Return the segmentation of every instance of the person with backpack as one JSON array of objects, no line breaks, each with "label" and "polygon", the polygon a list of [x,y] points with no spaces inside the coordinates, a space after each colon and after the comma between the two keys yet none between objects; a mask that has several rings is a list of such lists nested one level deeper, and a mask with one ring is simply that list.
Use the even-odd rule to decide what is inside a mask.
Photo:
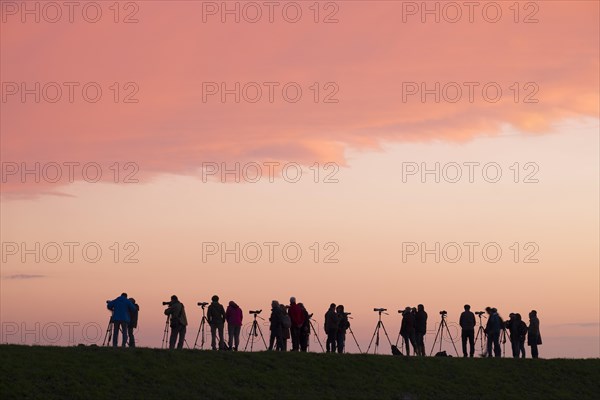
[{"label": "person with backpack", "polygon": [[519,322],[518,332],[519,338],[519,349],[521,354],[521,358],[526,358],[525,343],[526,338],[528,329],[527,325],[522,319],[521,315],[517,313],[516,316]]},{"label": "person with backpack", "polygon": [[540,331],[540,323],[537,314],[537,310],[532,310],[529,314],[530,325],[528,329],[528,344],[531,348],[531,352],[532,358],[539,358],[538,346],[542,344],[542,341]]},{"label": "person with backpack", "polygon": [[336,312],[336,306],[333,302],[329,308],[325,315],[324,328],[327,336],[326,345],[326,352],[328,353],[336,351],[337,345],[336,347],[337,336],[339,324],[339,320],[338,316]]},{"label": "person with backpack", "polygon": [[134,298],[130,298],[131,303],[135,306],[135,310],[130,311],[130,322],[128,325],[129,347],[135,347],[135,344],[134,329],[137,328],[138,319],[139,311],[139,306],[136,302]]},{"label": "person with backpack", "polygon": [[128,341],[128,326],[130,322],[130,313],[135,311],[135,307],[127,297],[127,293],[122,293],[121,295],[113,300],[106,300],[107,308],[113,312],[111,319],[113,326],[113,347],[118,347],[118,334],[120,330],[122,333],[122,347],[125,347]]},{"label": "person with backpack", "polygon": [[513,358],[519,358],[520,351],[519,344],[520,346],[519,329],[520,322],[517,318],[516,314],[510,312],[509,316],[509,320],[505,322],[505,327],[509,332],[511,347]]},{"label": "person with backpack", "polygon": [[211,344],[212,350],[217,350],[217,346],[216,341],[218,331],[219,343],[219,350],[223,350],[225,346],[224,335],[225,311],[224,307],[219,303],[219,297],[215,294],[211,299],[212,301],[208,308],[207,313],[207,317],[211,330]]},{"label": "person with backpack", "polygon": [[168,307],[164,312],[164,314],[169,316],[170,321],[171,333],[169,343],[169,349],[174,349],[177,341],[177,349],[182,349],[185,339],[187,323],[188,324],[184,306],[178,299],[176,295],[173,295],[170,302],[168,303]]},{"label": "person with backpack", "polygon": [[303,312],[300,306],[296,302],[296,298],[291,296],[290,301],[290,305],[288,310],[288,314],[291,320],[291,327],[292,351],[300,351],[300,340],[301,332],[305,317]]},{"label": "person with backpack", "polygon": [[243,313],[241,309],[234,301],[230,301],[225,314],[225,317],[227,321],[228,331],[228,341],[229,349],[237,351],[239,346],[239,338],[242,325],[243,317]]},{"label": "person with backpack", "polygon": [[336,308],[336,312],[338,316],[339,325],[338,326],[338,331],[336,339],[337,345],[337,349],[338,353],[344,353],[345,349],[345,345],[346,333],[350,326],[348,315],[344,310],[344,306],[339,304]]}]

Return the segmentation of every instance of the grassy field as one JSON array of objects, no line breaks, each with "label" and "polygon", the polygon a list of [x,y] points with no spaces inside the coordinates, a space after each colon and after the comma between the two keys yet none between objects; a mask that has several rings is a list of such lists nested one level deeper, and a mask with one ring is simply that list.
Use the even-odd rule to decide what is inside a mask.
[{"label": "grassy field", "polygon": [[405,358],[392,356],[284,353],[262,352],[258,353],[194,351],[186,350],[173,352],[155,349],[119,349],[92,347],[37,347],[2,345],[0,349],[0,399],[9,399],[304,399],[522,399],[597,399],[600,392],[600,360],[569,360],[565,359],[543,360],[433,358]]}]

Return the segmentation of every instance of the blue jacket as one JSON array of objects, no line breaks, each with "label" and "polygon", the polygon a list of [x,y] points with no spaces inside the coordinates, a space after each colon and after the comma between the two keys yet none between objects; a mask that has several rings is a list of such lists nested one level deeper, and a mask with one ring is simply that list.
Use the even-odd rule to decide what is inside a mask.
[{"label": "blue jacket", "polygon": [[115,299],[107,303],[107,308],[113,311],[113,321],[121,321],[129,323],[130,321],[130,312],[136,311],[136,308],[130,300],[123,296],[120,296]]}]

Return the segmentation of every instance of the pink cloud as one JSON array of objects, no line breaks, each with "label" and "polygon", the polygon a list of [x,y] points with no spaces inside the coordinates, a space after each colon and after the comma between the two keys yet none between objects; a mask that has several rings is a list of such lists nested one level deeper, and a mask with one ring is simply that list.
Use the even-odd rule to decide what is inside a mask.
[{"label": "pink cloud", "polygon": [[[20,101],[17,94],[2,102],[2,145],[0,150],[3,162],[95,162],[103,166],[103,180],[110,181],[113,175],[105,173],[112,162],[133,162],[141,167],[137,177],[145,181],[160,173],[190,174],[205,162],[292,161],[310,165],[316,162],[344,162],[344,151],[349,148],[376,149],[382,141],[466,141],[478,135],[494,135],[506,124],[535,135],[551,131],[553,124],[567,118],[598,115],[599,30],[597,2],[541,2],[536,24],[515,23],[506,4],[503,17],[499,23],[486,23],[479,15],[474,23],[420,23],[417,16],[402,24],[402,2],[341,2],[336,24],[315,24],[310,13],[298,23],[219,23],[216,17],[202,23],[202,2],[141,2],[136,24],[116,24],[106,17],[98,23],[23,23],[11,16],[2,26],[2,82],[11,82],[98,82],[104,92],[101,100],[93,104],[83,100],[78,89],[73,103],[66,101],[66,89],[58,103]],[[296,104],[284,101],[280,89],[276,90],[273,104],[263,84],[263,101],[234,103],[231,94],[224,105],[213,96],[203,103],[203,82],[227,82],[231,88],[235,82],[281,82],[298,82],[304,94]],[[403,82],[426,82],[429,88],[457,81],[464,90],[460,101],[420,102],[418,94],[403,102]],[[3,183],[2,194],[27,195],[58,191],[66,178],[55,184],[20,183],[15,174]],[[498,103],[484,101],[478,88],[474,102],[469,102],[464,82],[496,83],[504,90]],[[113,103],[110,84],[120,82],[120,99],[134,88],[124,88],[125,82],[135,82],[139,103]],[[319,103],[313,101],[314,92],[308,87],[319,81]],[[337,103],[323,103],[324,97],[336,90]],[[515,82],[519,82],[519,102],[513,101]],[[522,102],[529,93],[538,103]]]}]

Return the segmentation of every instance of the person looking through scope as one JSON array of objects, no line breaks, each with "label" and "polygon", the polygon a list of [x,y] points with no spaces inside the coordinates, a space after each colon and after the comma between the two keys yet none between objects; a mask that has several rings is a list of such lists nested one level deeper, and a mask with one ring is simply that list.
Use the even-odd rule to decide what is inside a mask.
[{"label": "person looking through scope", "polygon": [[459,324],[462,330],[461,334],[462,346],[463,357],[466,358],[467,356],[467,340],[469,343],[469,355],[471,358],[474,357],[475,349],[475,329],[476,321],[475,316],[470,310],[470,305],[466,304],[464,307],[464,312],[461,313],[460,317]]},{"label": "person looking through scope", "polygon": [[176,295],[171,295],[171,301],[161,303],[164,305],[168,305],[167,309],[163,313],[169,317],[171,332],[169,340],[169,349],[174,349],[177,341],[177,349],[182,349],[184,344],[187,326],[188,324],[184,305],[179,301]]},{"label": "person looking through scope", "polygon": [[336,338],[337,345],[337,349],[338,353],[344,353],[345,349],[346,333],[350,326],[349,317],[350,313],[345,313],[343,304],[336,307],[336,311],[338,318],[338,332]]},{"label": "person looking through scope", "polygon": [[217,333],[218,331],[219,343],[219,350],[223,350],[225,345],[224,338],[225,308],[219,303],[219,297],[215,294],[211,299],[211,303],[208,308],[207,313],[208,322],[211,328],[211,346],[212,350],[217,350],[216,337],[217,339]]},{"label": "person looking through scope", "polygon": [[121,295],[113,300],[106,300],[107,308],[112,311],[113,333],[112,342],[113,340],[113,347],[118,347],[118,334],[120,330],[122,333],[122,347],[125,347],[128,341],[128,325],[130,322],[130,313],[135,311],[135,306],[127,297],[127,293],[122,293]]},{"label": "person looking through scope", "polygon": [[398,312],[402,314],[402,319],[400,333],[404,341],[406,353],[406,357],[410,355],[410,346],[412,345],[415,354],[417,354],[416,341],[415,316],[411,308],[412,307],[407,307],[403,310],[398,310]]},{"label": "person looking through scope", "polygon": [[427,330],[427,320],[428,316],[424,308],[424,304],[419,304],[415,316],[415,327],[416,343],[416,347],[417,355],[421,356],[425,356],[425,349],[424,338],[426,334]]},{"label": "person looking through scope", "polygon": [[502,321],[497,311],[497,309],[489,307],[486,307],[486,311],[488,314],[488,320],[486,325],[485,332],[487,336],[487,356],[492,358],[492,354],[496,357],[501,357],[500,337],[500,333],[502,329]]},{"label": "person looking through scope", "polygon": [[326,345],[326,352],[328,353],[336,351],[337,345],[336,347],[338,329],[339,325],[339,318],[336,312],[336,304],[332,302],[328,310],[325,315],[324,329],[327,336]]},{"label": "person looking through scope", "polygon": [[243,317],[243,313],[241,309],[234,301],[230,301],[228,305],[227,309],[225,313],[225,317],[227,321],[228,331],[228,344],[230,350],[237,351],[239,346],[239,338],[242,325]]}]

